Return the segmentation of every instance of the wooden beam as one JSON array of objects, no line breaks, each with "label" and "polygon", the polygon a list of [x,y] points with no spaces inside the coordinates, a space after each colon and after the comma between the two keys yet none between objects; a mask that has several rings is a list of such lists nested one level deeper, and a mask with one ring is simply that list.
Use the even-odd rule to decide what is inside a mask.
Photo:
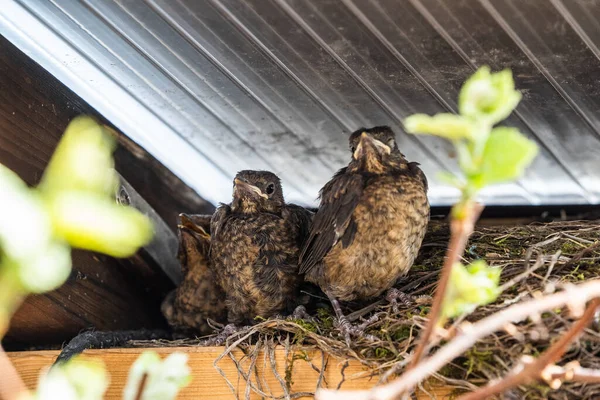
[{"label": "wooden beam", "polygon": [[[179,400],[226,400],[237,399],[225,380],[213,365],[215,359],[221,355],[224,347],[181,347],[179,348],[156,348],[150,349],[132,348],[93,350],[85,351],[85,354],[102,360],[110,373],[111,381],[105,400],[120,400],[130,366],[143,350],[153,350],[164,356],[175,351],[186,352],[189,356],[188,363],[192,370],[192,383],[180,393]],[[326,356],[326,367],[323,376],[323,387],[336,388],[342,380],[342,370],[345,377],[342,389],[367,389],[378,383],[376,377],[369,377],[369,369],[355,361],[349,361],[347,367],[343,368],[346,361]],[[288,369],[292,383],[289,393],[306,392],[314,392],[319,376],[317,369],[322,369],[322,358],[320,352],[312,350],[307,352],[297,353],[292,367]],[[9,357],[29,388],[34,389],[37,383],[40,372],[52,364],[59,353],[58,351],[8,352]],[[292,356],[286,354],[283,349],[279,348],[273,353],[279,377],[272,372],[269,359],[264,357],[264,353],[259,353],[257,365],[259,377],[266,382],[263,390],[276,396],[284,395],[280,379],[286,380],[286,369]],[[231,359],[223,358],[218,364],[237,392],[240,399],[244,399],[247,388],[245,381],[237,379],[238,375],[235,365]],[[433,394],[439,398],[449,395],[451,389],[440,387],[433,387],[429,393],[418,393],[418,399],[430,399]],[[236,359],[241,359],[243,355],[239,350],[233,353]],[[249,399],[261,399],[259,395],[252,392]],[[249,364],[247,360],[243,365],[247,372]]]}]

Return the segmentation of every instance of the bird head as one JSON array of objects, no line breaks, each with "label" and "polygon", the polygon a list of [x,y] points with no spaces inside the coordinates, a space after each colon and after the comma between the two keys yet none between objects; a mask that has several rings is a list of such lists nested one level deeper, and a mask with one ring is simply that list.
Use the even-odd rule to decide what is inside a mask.
[{"label": "bird head", "polygon": [[404,159],[397,146],[394,133],[388,126],[381,126],[368,129],[361,128],[352,134],[349,139],[353,160],[369,172],[383,172],[391,159]]},{"label": "bird head", "polygon": [[265,211],[270,212],[275,212],[284,205],[284,201],[281,183],[279,178],[273,173],[268,171],[257,171],[246,170],[238,172],[234,180],[233,201],[233,208],[239,211],[248,213]]}]

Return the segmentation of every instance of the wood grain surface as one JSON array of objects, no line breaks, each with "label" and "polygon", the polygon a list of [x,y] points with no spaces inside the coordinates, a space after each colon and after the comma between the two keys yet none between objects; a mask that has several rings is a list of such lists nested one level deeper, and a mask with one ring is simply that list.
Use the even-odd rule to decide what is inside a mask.
[{"label": "wood grain surface", "polygon": [[[178,400],[225,400],[236,399],[236,395],[213,365],[214,361],[224,351],[222,347],[183,347],[179,348],[152,348],[164,357],[174,351],[182,351],[189,355],[188,365],[192,368],[192,383],[179,394]],[[110,400],[121,399],[121,394],[124,387],[130,366],[144,349],[134,348],[89,350],[85,354],[102,360],[110,373],[111,382],[105,399]],[[345,367],[346,361],[330,357],[326,361],[323,383],[323,387],[336,388],[343,379],[342,389],[363,389],[370,388],[377,382],[377,378],[368,377],[369,371],[358,362],[349,361]],[[298,353],[292,368],[287,370],[291,377],[292,385],[289,392],[314,392],[322,364],[321,352],[310,352]],[[39,374],[42,370],[52,364],[59,351],[9,352],[10,358],[30,389],[35,388]],[[268,359],[265,369],[264,354],[259,354],[257,366],[261,380],[265,380],[264,391],[280,397],[284,393],[280,379],[285,380],[286,372],[286,352],[282,349],[275,349],[274,357],[279,377],[273,373]],[[258,394],[252,393],[246,398],[247,386],[243,380],[238,381],[235,365],[229,358],[223,358],[218,364],[233,386],[239,398],[260,399]],[[418,399],[443,398],[450,394],[450,389],[441,387],[433,387],[428,393],[422,392],[418,393]],[[235,356],[239,360],[243,355],[236,351]],[[287,360],[291,359],[292,355],[287,355]],[[311,363],[307,362],[303,358],[310,359]],[[248,364],[244,362],[247,371]]]}]

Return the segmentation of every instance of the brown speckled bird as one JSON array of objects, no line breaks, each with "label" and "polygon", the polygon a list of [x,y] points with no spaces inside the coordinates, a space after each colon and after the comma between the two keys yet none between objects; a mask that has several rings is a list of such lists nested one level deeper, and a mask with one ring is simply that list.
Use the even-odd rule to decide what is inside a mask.
[{"label": "brown speckled bird", "polygon": [[292,311],[298,300],[298,287],[301,281],[298,271],[298,253],[309,228],[311,213],[303,208],[292,204],[285,204],[280,180],[275,174],[265,171],[240,171],[234,179],[233,201],[229,205],[221,204],[213,216],[211,223],[211,243],[210,256],[219,282],[226,294],[229,324],[238,325],[244,323],[252,323],[256,315],[265,318]]},{"label": "brown speckled bird", "polygon": [[181,265],[184,278],[179,287],[171,292],[163,301],[161,309],[167,321],[177,333],[206,335],[213,331],[207,320],[210,319],[219,323],[225,323],[227,316],[225,304],[225,294],[217,282],[209,261],[210,235],[209,236],[211,215],[191,215],[181,214],[178,229],[179,242],[178,257]]},{"label": "brown speckled bird", "polygon": [[429,205],[427,197],[427,181],[417,162],[408,162],[397,146],[394,133],[389,127],[382,126],[369,129],[358,129],[349,138],[353,158],[348,166],[339,170],[320,192],[320,206],[314,217],[310,232],[300,256],[300,273],[305,274],[305,280],[319,285],[331,300],[340,326],[348,341],[352,328],[342,313],[338,301],[365,300],[378,296],[392,287],[398,278],[407,273],[412,265],[421,245],[429,219]]}]

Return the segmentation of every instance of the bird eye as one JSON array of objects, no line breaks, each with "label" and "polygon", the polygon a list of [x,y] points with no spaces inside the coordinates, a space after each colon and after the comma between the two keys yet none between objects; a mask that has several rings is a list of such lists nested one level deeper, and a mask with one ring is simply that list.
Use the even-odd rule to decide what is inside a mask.
[{"label": "bird eye", "polygon": [[269,195],[273,194],[275,190],[275,185],[273,183],[269,183],[266,188],[266,194]]}]

